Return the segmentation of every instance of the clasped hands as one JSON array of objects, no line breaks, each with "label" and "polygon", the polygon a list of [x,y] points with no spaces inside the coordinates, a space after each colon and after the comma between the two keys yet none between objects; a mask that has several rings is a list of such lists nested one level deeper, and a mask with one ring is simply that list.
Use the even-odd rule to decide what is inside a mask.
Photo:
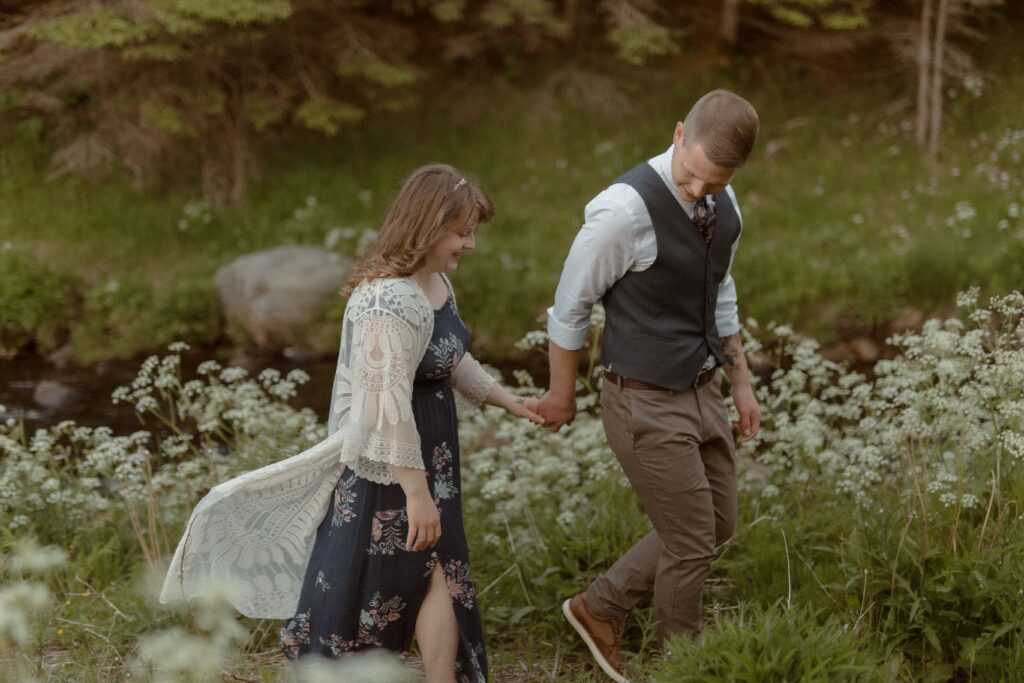
[{"label": "clasped hands", "polygon": [[[534,398],[526,398],[523,405],[531,412],[540,416],[543,421],[538,423],[550,429],[553,433],[559,431],[561,427],[572,423],[576,414],[576,401],[574,395],[559,396],[548,390],[540,399]],[[750,440],[759,433],[761,419],[760,410],[750,383],[733,384],[732,393],[739,419],[731,423],[739,435],[741,444]]]}]

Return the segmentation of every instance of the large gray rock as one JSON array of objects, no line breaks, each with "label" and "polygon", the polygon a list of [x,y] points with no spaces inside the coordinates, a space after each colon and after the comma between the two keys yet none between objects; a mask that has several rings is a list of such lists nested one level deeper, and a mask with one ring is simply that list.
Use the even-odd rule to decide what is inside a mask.
[{"label": "large gray rock", "polygon": [[242,256],[220,268],[215,275],[216,288],[226,317],[240,325],[260,348],[272,350],[303,342],[297,334],[312,324],[339,292],[351,265],[337,254],[320,248],[304,246],[282,246]]}]

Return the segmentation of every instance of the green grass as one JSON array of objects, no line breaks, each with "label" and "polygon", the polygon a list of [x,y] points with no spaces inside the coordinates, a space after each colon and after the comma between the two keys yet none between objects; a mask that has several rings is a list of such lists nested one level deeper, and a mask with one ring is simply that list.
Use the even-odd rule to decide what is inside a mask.
[{"label": "green grass", "polygon": [[[994,75],[984,95],[977,99],[961,90],[949,107],[943,156],[937,165],[928,164],[901,125],[910,117],[887,106],[903,94],[902,83],[825,82],[808,75],[752,64],[695,76],[675,70],[616,73],[596,82],[576,76],[540,85],[450,86],[442,103],[426,104],[414,112],[382,115],[329,139],[299,135],[269,143],[261,181],[252,185],[247,205],[218,211],[196,203],[198,183],[188,168],[173,183],[139,192],[121,177],[97,184],[72,176],[46,181],[51,144],[28,122],[0,144],[0,241],[30,253],[73,280],[79,296],[54,325],[64,331],[85,327],[76,337],[81,356],[124,355],[183,336],[209,342],[223,332],[210,288],[194,286],[236,255],[284,243],[320,244],[333,227],[373,228],[404,175],[418,165],[437,160],[449,161],[479,179],[495,201],[498,215],[456,277],[462,311],[473,326],[481,355],[495,359],[509,356],[511,343],[532,326],[550,303],[564,257],[581,222],[584,204],[624,170],[669,146],[672,127],[696,96],[714,86],[732,87],[750,97],[762,114],[762,133],[752,161],[733,179],[746,223],[735,271],[743,317],[785,321],[826,341],[878,329],[907,304],[931,311],[948,306],[957,290],[978,283],[986,293],[1005,290],[1024,280],[1024,222],[1020,217],[1023,140],[997,151],[1003,131],[1021,127],[1024,62],[1017,51],[993,47],[989,69]],[[154,334],[110,322],[84,304],[113,279],[147,283],[156,292],[192,287],[188,292],[165,294],[165,300],[206,299],[190,306],[168,305],[144,321]],[[952,227],[945,222],[965,200],[975,214]],[[1008,173],[1009,186],[1001,189],[982,176],[985,169]],[[342,239],[337,249],[352,253],[357,237]],[[119,344],[97,344],[96,337],[127,338]],[[8,332],[7,345],[22,343]]]}]

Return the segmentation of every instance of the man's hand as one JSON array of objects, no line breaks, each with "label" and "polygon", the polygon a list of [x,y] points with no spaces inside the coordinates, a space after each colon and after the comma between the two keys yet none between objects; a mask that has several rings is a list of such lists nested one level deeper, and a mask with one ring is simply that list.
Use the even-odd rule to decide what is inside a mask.
[{"label": "man's hand", "polygon": [[554,432],[558,432],[563,425],[571,424],[575,417],[576,411],[575,396],[569,396],[568,399],[555,396],[549,390],[536,404],[535,411],[544,418],[544,425]]},{"label": "man's hand", "polygon": [[753,391],[750,375],[742,345],[740,334],[736,333],[722,338],[722,344],[725,361],[724,367],[732,387],[731,391],[735,406],[739,414],[739,419],[732,424],[740,435],[740,442],[744,443],[755,437],[759,431],[761,418],[760,409]]},{"label": "man's hand", "polygon": [[734,384],[731,392],[735,406],[739,414],[739,419],[733,422],[733,426],[740,435],[740,442],[744,443],[755,437],[759,432],[761,417],[759,406],[750,383],[748,381],[744,383]]}]

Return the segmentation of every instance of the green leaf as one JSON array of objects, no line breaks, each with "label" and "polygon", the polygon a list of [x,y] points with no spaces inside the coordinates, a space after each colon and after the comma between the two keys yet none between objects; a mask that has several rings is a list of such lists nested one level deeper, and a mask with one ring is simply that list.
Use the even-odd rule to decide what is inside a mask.
[{"label": "green leaf", "polygon": [[643,25],[632,23],[616,27],[609,34],[609,39],[617,46],[619,56],[625,61],[636,66],[640,66],[650,57],[662,56],[677,51],[677,46],[672,42],[669,32],[666,28],[652,24]]},{"label": "green leaf", "polygon": [[841,31],[865,28],[869,26],[869,22],[866,16],[858,14],[832,14],[824,16],[821,20],[824,27],[831,30],[837,30]]},{"label": "green leaf", "polygon": [[256,23],[269,23],[290,17],[293,10],[290,2],[285,0],[150,0],[149,5],[162,12],[164,19],[176,23],[187,31],[192,25],[188,24],[189,19],[205,22],[222,22],[231,25],[242,25]]},{"label": "green leaf", "polygon": [[318,96],[308,100],[297,109],[294,114],[294,120],[306,127],[313,130],[318,130],[328,135],[335,135],[340,129],[340,125],[356,123],[364,117],[365,111],[353,105],[341,102],[322,96]]},{"label": "green leaf", "polygon": [[195,136],[195,131],[187,122],[179,109],[171,105],[159,102],[148,102],[142,105],[141,116],[141,121],[143,125],[149,126],[175,136],[190,137]]},{"label": "green leaf", "polygon": [[284,118],[286,111],[284,102],[259,95],[246,95],[243,100],[243,109],[248,119],[257,131],[261,131],[279,122]]},{"label": "green leaf", "polygon": [[137,60],[147,60],[163,62],[171,62],[176,61],[186,56],[187,52],[180,45],[166,44],[153,44],[129,47],[123,50],[122,54],[128,59]]},{"label": "green leaf", "polygon": [[139,24],[108,10],[101,9],[72,14],[34,24],[27,28],[26,34],[38,40],[49,41],[74,49],[97,49],[109,47],[118,47],[145,40],[155,29],[155,25],[148,23]]},{"label": "green leaf", "polygon": [[537,607],[532,605],[530,606],[526,606],[519,609],[510,617],[509,622],[512,624],[516,624],[526,616],[532,612],[536,611]]},{"label": "green leaf", "polygon": [[798,27],[805,28],[813,25],[813,20],[811,16],[801,11],[783,7],[773,7],[771,10],[772,15],[784,22]]},{"label": "green leaf", "polygon": [[337,70],[339,75],[348,77],[361,76],[375,83],[390,87],[396,87],[410,84],[416,80],[416,74],[410,69],[390,63],[374,55],[366,53],[339,59]]}]

